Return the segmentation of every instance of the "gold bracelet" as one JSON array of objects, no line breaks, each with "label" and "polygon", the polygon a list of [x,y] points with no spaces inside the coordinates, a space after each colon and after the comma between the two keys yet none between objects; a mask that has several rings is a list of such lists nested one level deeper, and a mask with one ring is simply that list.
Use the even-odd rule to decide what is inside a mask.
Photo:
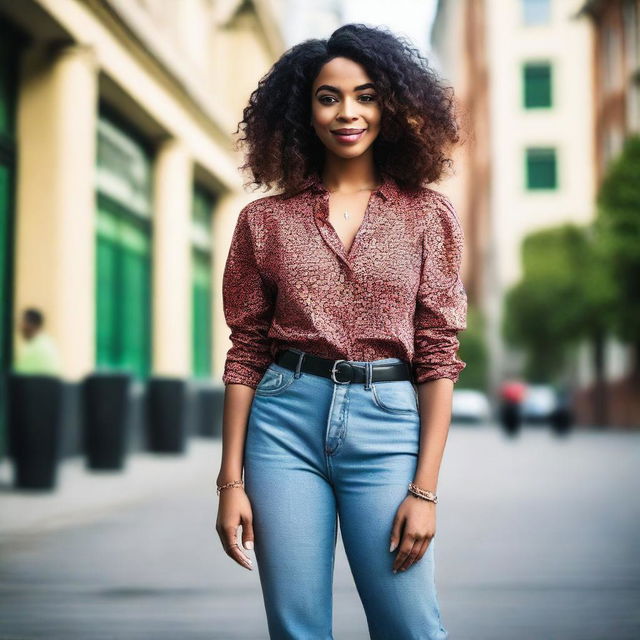
[{"label": "gold bracelet", "polygon": [[420,498],[436,503],[438,502],[437,496],[432,492],[428,490],[420,488],[411,481],[408,486],[410,492]]},{"label": "gold bracelet", "polygon": [[238,480],[222,485],[217,485],[217,495],[220,495],[220,491],[223,489],[238,486],[244,487],[244,483],[243,480]]}]

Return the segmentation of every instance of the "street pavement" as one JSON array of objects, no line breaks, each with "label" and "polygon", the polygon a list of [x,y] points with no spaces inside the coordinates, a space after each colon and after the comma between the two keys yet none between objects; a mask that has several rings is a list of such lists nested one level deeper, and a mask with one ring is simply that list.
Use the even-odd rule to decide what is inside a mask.
[{"label": "street pavement", "polygon": [[[640,512],[639,491],[640,433],[580,430],[560,439],[543,427],[529,427],[512,440],[493,426],[453,425],[450,431],[438,485],[436,579],[443,623],[453,640],[638,640],[640,636]],[[251,572],[237,565],[224,554],[215,529],[216,507],[215,480],[219,466],[220,441],[193,438],[186,456],[132,455],[124,473],[87,472],[79,458],[62,464],[59,489],[51,496],[16,491],[10,487],[10,467],[6,462],[0,465],[0,640],[101,640],[268,640],[257,566]],[[339,537],[334,579],[334,636],[336,640],[368,640],[366,621]]]}]

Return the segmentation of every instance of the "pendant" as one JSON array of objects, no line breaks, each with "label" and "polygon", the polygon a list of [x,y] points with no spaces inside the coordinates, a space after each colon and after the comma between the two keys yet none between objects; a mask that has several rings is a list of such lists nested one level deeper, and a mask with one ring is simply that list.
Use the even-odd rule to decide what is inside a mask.
[{"label": "pendant", "polygon": [[347,210],[344,211],[344,216],[345,220],[348,220],[349,216],[349,215]]}]

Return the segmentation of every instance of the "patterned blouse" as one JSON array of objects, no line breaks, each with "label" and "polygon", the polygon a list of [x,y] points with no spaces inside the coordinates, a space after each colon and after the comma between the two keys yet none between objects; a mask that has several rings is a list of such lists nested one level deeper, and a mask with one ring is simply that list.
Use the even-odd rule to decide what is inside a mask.
[{"label": "patterned blouse", "polygon": [[279,350],[292,347],[331,359],[366,360],[399,357],[411,363],[414,384],[440,378],[457,380],[466,363],[457,357],[459,331],[466,329],[467,295],[460,277],[464,235],[453,205],[445,195],[425,186],[413,194],[403,190],[391,176],[383,174],[383,184],[370,195],[362,224],[347,252],[329,219],[329,194],[318,174],[313,174],[297,193],[266,195],[251,202],[240,210],[223,274],[223,307],[232,345],[227,352],[222,383],[239,383],[255,388]]}]

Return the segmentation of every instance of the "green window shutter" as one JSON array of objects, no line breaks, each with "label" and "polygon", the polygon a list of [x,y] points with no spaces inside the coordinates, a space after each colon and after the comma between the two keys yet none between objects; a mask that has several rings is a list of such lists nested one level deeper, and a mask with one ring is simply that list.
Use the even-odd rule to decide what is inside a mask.
[{"label": "green window shutter", "polygon": [[211,338],[212,334],[211,327],[212,321],[211,306],[212,302],[211,293],[211,259],[209,255],[193,250],[192,257],[193,278],[192,291],[193,324],[192,331],[193,374],[197,377],[207,377],[211,375],[211,351],[212,347]]},{"label": "green window shutter", "polygon": [[96,332],[97,350],[96,357],[98,368],[108,368],[117,365],[117,355],[119,351],[117,341],[118,320],[116,316],[117,307],[115,294],[119,280],[118,270],[119,262],[118,225],[116,217],[103,200],[98,209],[97,228],[96,263]]},{"label": "green window shutter", "polygon": [[552,148],[530,148],[526,150],[526,185],[528,190],[547,189],[557,189],[557,167],[556,150]]},{"label": "green window shutter", "polygon": [[151,365],[151,215],[150,157],[141,143],[101,113],[98,130],[97,177],[96,292],[96,358],[98,368],[127,370],[140,379],[150,375]]},{"label": "green window shutter", "polygon": [[212,264],[212,235],[211,231],[212,211],[215,199],[213,195],[199,186],[195,186],[193,191],[191,236],[192,242],[192,372],[195,377],[210,377],[212,372],[211,354],[212,348],[212,278],[211,274]]},{"label": "green window shutter", "polygon": [[142,378],[149,374],[150,334],[150,243],[148,235],[133,220],[127,220],[122,223],[121,232],[122,262],[121,299],[128,302],[122,305],[122,351],[123,363],[126,368],[134,371]]},{"label": "green window shutter", "polygon": [[524,104],[525,108],[550,108],[552,105],[552,84],[551,65],[547,63],[525,64],[523,70]]},{"label": "green window shutter", "polygon": [[97,364],[102,368],[127,370],[142,378],[149,376],[151,355],[151,306],[150,283],[151,242],[147,223],[133,218],[104,196],[99,196],[96,265]]}]

